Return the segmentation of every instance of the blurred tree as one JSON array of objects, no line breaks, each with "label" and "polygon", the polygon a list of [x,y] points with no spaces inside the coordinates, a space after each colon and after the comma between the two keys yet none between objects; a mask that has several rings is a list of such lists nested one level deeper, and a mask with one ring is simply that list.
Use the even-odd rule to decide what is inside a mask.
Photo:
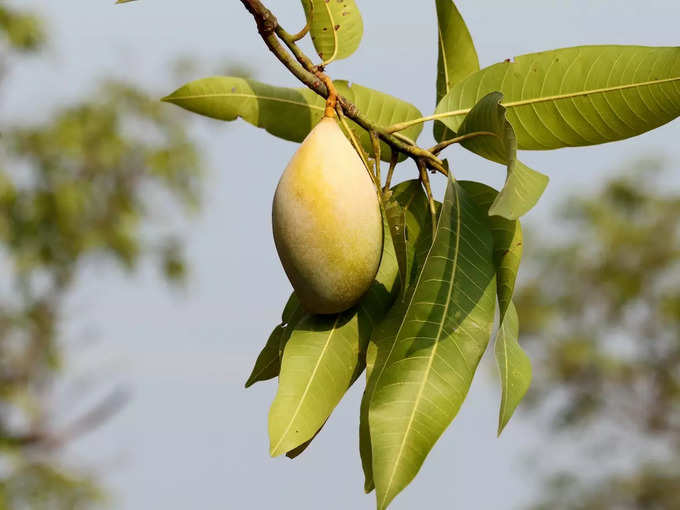
[{"label": "blurred tree", "polygon": [[601,509],[631,510],[680,509],[680,193],[671,187],[660,163],[646,160],[620,178],[609,181],[600,191],[570,200],[553,230],[557,241],[529,256],[530,278],[517,297],[523,341],[532,354],[535,370],[530,402],[549,419],[552,434],[569,433],[570,451],[567,456],[576,467],[554,471],[545,500],[536,509],[596,510]]},{"label": "blurred tree", "polygon": [[[185,212],[197,207],[200,175],[198,151],[185,132],[185,117],[129,83],[107,81],[93,96],[59,111],[41,124],[33,127],[0,125],[0,268],[5,276],[0,283],[0,509],[73,509],[89,507],[101,494],[92,480],[61,465],[57,454],[60,446],[107,419],[126,399],[116,390],[84,415],[74,417],[68,425],[56,429],[50,416],[49,391],[63,366],[61,342],[58,329],[63,302],[83,264],[111,260],[132,271],[144,255],[152,255],[170,281],[181,281],[186,269],[178,240],[148,227],[160,219],[157,208],[163,203],[180,204]],[[0,0],[0,69],[27,54],[38,52],[47,43],[43,24],[37,15],[12,8]]]}]

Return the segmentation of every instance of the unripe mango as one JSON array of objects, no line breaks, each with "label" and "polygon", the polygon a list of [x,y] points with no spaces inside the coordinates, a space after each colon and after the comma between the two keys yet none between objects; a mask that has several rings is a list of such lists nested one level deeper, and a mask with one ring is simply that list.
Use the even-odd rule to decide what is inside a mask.
[{"label": "unripe mango", "polygon": [[353,306],[367,290],[376,275],[382,254],[383,231],[380,207],[373,182],[360,158],[341,130],[335,118],[324,117],[307,136],[285,169],[275,192],[272,215],[274,239],[278,254],[285,271],[303,307],[310,313],[324,314],[339,313]]}]

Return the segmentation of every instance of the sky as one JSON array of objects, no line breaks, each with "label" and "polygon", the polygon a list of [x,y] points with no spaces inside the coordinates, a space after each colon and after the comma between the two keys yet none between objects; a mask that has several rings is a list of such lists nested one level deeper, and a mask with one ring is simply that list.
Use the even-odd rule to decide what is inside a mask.
[{"label": "sky", "polygon": [[[181,225],[193,273],[185,290],[171,291],[149,267],[129,278],[112,267],[85,269],[67,308],[63,336],[87,340],[72,352],[67,369],[70,381],[92,373],[100,380],[118,382],[132,390],[132,401],[116,418],[68,448],[67,460],[99,474],[112,495],[111,508],[128,510],[152,508],[175,509],[196,508],[373,509],[374,495],[365,495],[358,451],[358,414],[362,379],[350,391],[307,453],[294,461],[268,458],[267,413],[276,388],[273,382],[242,388],[256,356],[278,319],[291,289],[278,262],[271,234],[271,201],[277,180],[296,147],[242,122],[227,124],[196,117],[191,131],[204,149],[208,166],[202,212]],[[259,80],[279,85],[298,85],[267,51],[240,1],[144,0],[116,7],[111,0],[71,0],[67,2],[20,0],[13,3],[37,9],[48,18],[53,47],[44,58],[24,62],[11,73],[2,101],[2,121],[37,122],[54,108],[93,90],[99,77],[111,75],[141,83],[161,97],[182,85],[167,73],[170,60],[187,55],[209,67],[226,61],[246,64]],[[537,487],[526,458],[539,447],[557,458],[564,453],[547,449],[542,431],[519,412],[499,440],[495,436],[499,396],[493,358],[487,353],[460,414],[436,445],[415,481],[396,499],[391,508],[512,509],[529,500]],[[619,0],[539,1],[458,0],[458,4],[475,39],[482,67],[527,52],[586,44],[677,45],[678,0],[623,1]],[[365,22],[365,35],[357,54],[328,68],[330,74],[410,100],[426,115],[434,109],[436,54],[434,2],[358,0]],[[634,139],[598,147],[522,154],[522,160],[552,178],[547,191],[526,222],[545,227],[551,211],[567,193],[587,192],[640,156],[657,155],[680,162],[678,121]],[[503,182],[504,170],[456,149],[448,152],[457,178],[474,178],[498,186]],[[291,33],[304,25],[300,2],[273,0],[266,2]],[[415,176],[415,167],[405,163],[397,174],[401,179]],[[426,126],[421,142],[426,147],[431,140],[431,128]],[[441,196],[445,181],[439,178],[434,185]],[[552,236],[548,227],[540,235]]]}]

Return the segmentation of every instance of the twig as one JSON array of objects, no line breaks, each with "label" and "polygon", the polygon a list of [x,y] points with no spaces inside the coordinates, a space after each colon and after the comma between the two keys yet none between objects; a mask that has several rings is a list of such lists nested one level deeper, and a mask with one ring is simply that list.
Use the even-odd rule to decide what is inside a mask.
[{"label": "twig", "polygon": [[375,165],[375,174],[379,190],[381,183],[381,166],[380,168],[381,160],[381,155],[380,140],[374,130],[369,132],[373,148],[374,161]]},{"label": "twig", "polygon": [[[327,99],[329,95],[329,91],[324,81],[319,78],[315,71],[311,60],[299,49],[294,40],[294,36],[288,33],[280,27],[276,18],[259,0],[241,0],[246,9],[253,15],[260,35],[269,49],[292,74],[313,91]],[[351,119],[366,131],[375,131],[378,136],[394,150],[402,153],[414,159],[424,159],[428,167],[447,176],[447,170],[439,159],[431,153],[415,145],[410,140],[395,136],[389,133],[383,128],[376,125],[360,112],[356,106],[342,96],[338,96],[337,100],[346,116]],[[291,51],[292,55],[286,50],[279,40],[283,40],[287,48]],[[321,72],[317,67],[316,71]]]},{"label": "twig", "polygon": [[384,194],[390,189],[392,177],[397,164],[399,158],[398,153],[392,150],[390,164],[387,175],[385,185],[383,189]]},{"label": "twig", "polygon": [[417,163],[420,174],[420,179],[424,186],[428,199],[430,211],[432,219],[432,231],[433,241],[436,233],[436,223],[437,225],[436,216],[436,208],[431,188],[430,183],[429,177],[427,172],[427,168],[423,160],[418,160]]}]

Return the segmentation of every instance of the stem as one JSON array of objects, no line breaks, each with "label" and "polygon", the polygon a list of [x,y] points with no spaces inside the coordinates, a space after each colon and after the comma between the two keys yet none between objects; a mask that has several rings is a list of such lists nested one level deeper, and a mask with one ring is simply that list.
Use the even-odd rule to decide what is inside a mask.
[{"label": "stem", "polygon": [[333,83],[329,76],[319,70],[314,73],[324,82],[328,90],[328,96],[326,102],[326,106],[324,116],[327,117],[332,118],[335,116],[335,112],[337,101],[337,92]]},{"label": "stem", "polygon": [[375,174],[379,189],[380,188],[381,178],[381,152],[380,141],[375,131],[370,131],[369,134],[372,142],[374,159],[375,167]]},{"label": "stem", "polygon": [[396,166],[398,162],[398,153],[392,150],[390,164],[384,188],[383,187],[383,192],[387,192],[391,186],[391,182]]},{"label": "stem", "polygon": [[340,107],[336,105],[336,111],[341,124],[347,133],[353,146],[360,157],[364,165],[374,181],[375,183],[375,177],[371,171],[367,156],[351,130],[342,111]]},{"label": "stem", "polygon": [[436,233],[436,223],[437,225],[436,216],[436,208],[431,188],[430,183],[429,177],[427,172],[427,168],[423,160],[418,160],[417,163],[419,169],[421,182],[423,183],[428,199],[430,211],[432,219],[432,237],[434,241]]},{"label": "stem", "polygon": [[473,132],[450,139],[442,142],[436,145],[429,149],[429,152],[436,155],[449,146],[453,144],[460,143],[466,140],[480,136],[498,136],[494,133],[489,131],[482,131],[478,132]]},{"label": "stem", "polygon": [[337,31],[335,27],[335,22],[333,18],[332,12],[329,5],[329,1],[327,0],[324,3],[329,19],[331,22],[331,30],[333,31],[334,41],[334,51],[329,59],[323,62],[323,66],[326,66],[333,62],[336,59],[338,51],[338,36]]}]

